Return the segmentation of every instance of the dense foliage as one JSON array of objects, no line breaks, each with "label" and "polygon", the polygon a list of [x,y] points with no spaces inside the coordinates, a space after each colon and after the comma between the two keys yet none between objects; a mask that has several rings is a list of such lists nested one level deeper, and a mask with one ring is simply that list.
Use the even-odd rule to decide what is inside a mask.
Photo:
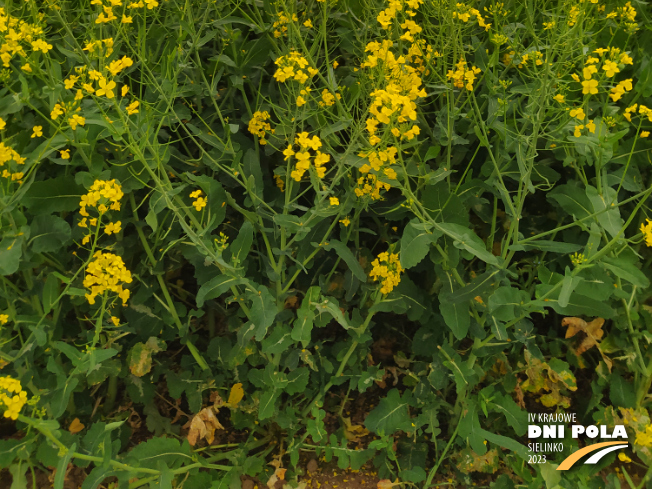
[{"label": "dense foliage", "polygon": [[[496,487],[643,487],[652,467],[652,426],[649,413],[652,364],[651,248],[652,18],[645,2],[514,0],[461,3],[432,0],[308,0],[297,2],[249,0],[48,0],[0,1],[0,324],[0,407],[10,427],[0,445],[0,467],[8,468],[17,489],[37,470],[55,469],[54,488],[61,489],[69,463],[88,469],[83,487],[238,488],[243,474],[297,486],[299,453],[306,451],[355,469],[370,461],[382,477],[407,487],[428,487],[444,473],[468,487],[484,472]],[[527,412],[570,412],[585,424],[626,424],[631,448],[561,474],[554,469],[579,443],[567,435],[565,452],[550,454],[546,464],[528,463]],[[365,395],[374,402],[361,425],[344,416],[346,403]],[[228,444],[213,443],[221,429],[236,436]]]}]

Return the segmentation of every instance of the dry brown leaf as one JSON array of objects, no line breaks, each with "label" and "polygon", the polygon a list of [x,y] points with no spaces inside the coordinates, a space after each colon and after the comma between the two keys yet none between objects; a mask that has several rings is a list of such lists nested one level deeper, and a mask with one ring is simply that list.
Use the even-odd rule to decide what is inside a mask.
[{"label": "dry brown leaf", "polygon": [[209,445],[214,441],[214,434],[217,429],[225,429],[216,418],[212,408],[204,408],[192,419],[189,432],[187,438],[191,446],[193,446],[201,439],[205,439]]},{"label": "dry brown leaf", "polygon": [[[267,482],[267,486],[271,489],[275,487],[276,482],[279,480],[284,480],[286,469],[284,468],[277,467],[275,470],[274,474],[271,475]],[[271,465],[275,465],[272,462]]]},{"label": "dry brown leaf", "polygon": [[400,485],[397,478],[393,484],[390,479],[383,479],[377,483],[377,489],[391,489],[393,486]]},{"label": "dry brown leaf", "polygon": [[79,419],[75,418],[70,425],[69,428],[70,433],[75,434],[81,432],[85,427],[85,425],[81,423]]},{"label": "dry brown leaf", "polygon": [[517,399],[517,404],[523,409],[527,408],[526,407],[524,400],[524,395],[519,382],[518,379],[515,387],[515,391]]}]

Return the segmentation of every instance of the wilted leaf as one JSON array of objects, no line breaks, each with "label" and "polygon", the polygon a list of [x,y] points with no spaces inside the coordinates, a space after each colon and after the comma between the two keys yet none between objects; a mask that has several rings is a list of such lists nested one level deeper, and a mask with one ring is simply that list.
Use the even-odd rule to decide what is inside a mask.
[{"label": "wilted leaf", "polygon": [[214,434],[217,429],[225,429],[216,418],[212,408],[204,408],[192,419],[189,432],[187,438],[191,446],[193,446],[201,439],[205,439],[209,445],[214,441]]},{"label": "wilted leaf", "polygon": [[568,364],[558,359],[552,359],[550,363],[543,362],[533,357],[528,350],[525,350],[525,358],[527,365],[525,372],[528,378],[521,385],[521,389],[525,392],[538,393],[543,390],[548,392],[543,392],[539,400],[544,406],[551,407],[559,405],[567,408],[570,407],[570,398],[561,394],[560,389],[563,387],[573,391],[577,390],[576,381],[572,373],[568,368]]},{"label": "wilted leaf", "polygon": [[228,401],[229,407],[236,408],[239,402],[243,399],[244,395],[244,391],[241,383],[237,383],[232,386],[229,396]]},{"label": "wilted leaf", "polygon": [[360,437],[366,436],[369,432],[364,426],[360,425],[352,425],[350,417],[342,418],[345,425],[345,429],[344,434],[346,438],[350,441],[360,441]]},{"label": "wilted leaf", "polygon": [[377,483],[377,489],[390,489],[394,486],[400,485],[401,484],[397,481],[399,480],[397,478],[393,484],[390,479],[383,479]]},{"label": "wilted leaf", "polygon": [[155,337],[150,337],[146,343],[136,343],[130,351],[129,360],[129,367],[131,372],[134,376],[141,377],[148,373],[151,369],[152,365],[152,354],[165,350],[166,346],[165,342]]},{"label": "wilted leaf", "polygon": [[605,320],[599,317],[588,323],[583,319],[576,317],[565,317],[561,324],[568,327],[565,337],[568,338],[575,336],[580,331],[586,335],[574,352],[579,356],[586,351],[595,346],[600,352],[610,372],[612,367],[612,361],[603,352],[600,347],[600,341],[604,334],[603,327]]},{"label": "wilted leaf", "polygon": [[81,423],[79,419],[75,418],[70,425],[69,428],[70,433],[74,434],[78,433],[84,429],[85,425]]}]

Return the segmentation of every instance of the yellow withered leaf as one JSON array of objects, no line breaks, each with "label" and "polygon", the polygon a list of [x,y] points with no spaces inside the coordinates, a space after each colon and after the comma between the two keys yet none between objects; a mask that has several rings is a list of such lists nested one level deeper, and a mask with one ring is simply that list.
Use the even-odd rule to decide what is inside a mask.
[{"label": "yellow withered leaf", "polygon": [[69,429],[70,433],[75,434],[81,432],[85,427],[85,425],[81,423],[79,419],[75,418],[71,423],[69,427]]},{"label": "yellow withered leaf", "polygon": [[586,335],[574,352],[579,356],[584,352],[595,346],[600,352],[606,365],[611,373],[612,361],[603,352],[599,345],[604,335],[603,327],[605,320],[599,317],[587,323],[585,320],[575,317],[567,317],[562,320],[562,326],[568,326],[565,337],[570,338],[574,336],[581,331]]},{"label": "yellow withered leaf", "polygon": [[228,401],[229,407],[236,408],[239,402],[243,399],[244,395],[244,391],[241,383],[237,383],[232,386],[229,396]]}]

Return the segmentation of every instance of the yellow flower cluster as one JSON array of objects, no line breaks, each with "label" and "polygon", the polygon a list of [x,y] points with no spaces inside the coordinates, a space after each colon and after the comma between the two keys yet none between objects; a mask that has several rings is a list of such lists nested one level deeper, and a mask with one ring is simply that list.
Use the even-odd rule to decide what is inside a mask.
[{"label": "yellow flower cluster", "polygon": [[0,325],[6,325],[9,320],[9,316],[6,314],[0,314]]},{"label": "yellow flower cluster", "polygon": [[298,51],[292,51],[289,55],[281,56],[275,60],[275,63],[278,67],[274,74],[274,78],[280,83],[293,79],[304,85],[308,79],[315,76],[319,71],[311,67],[310,68],[308,61]]},{"label": "yellow flower cluster", "polygon": [[413,17],[417,14],[413,10],[417,10],[424,0],[406,0],[404,3],[399,0],[389,0],[389,6],[385,10],[381,11],[377,17],[377,20],[384,29],[389,29],[392,23],[397,16],[397,13],[403,10],[404,5],[408,7],[405,12],[409,17]]},{"label": "yellow flower cluster", "polygon": [[631,91],[633,87],[632,83],[634,79],[627,79],[620,82],[614,87],[610,91],[609,98],[610,96],[613,102],[618,101],[626,92]]},{"label": "yellow flower cluster", "polygon": [[[113,47],[114,43],[113,38],[108,38],[106,39],[91,41],[87,42],[83,50],[88,51],[89,55],[92,53],[97,55],[99,58],[103,53],[104,57],[110,56],[113,51]],[[102,51],[103,45],[105,49],[104,54]]]},{"label": "yellow flower cluster", "polygon": [[22,408],[27,402],[27,393],[23,390],[19,380],[13,378],[8,376],[0,377],[0,404],[4,405],[4,417],[16,420]]},{"label": "yellow flower cluster", "polygon": [[[380,190],[388,191],[391,187],[389,183],[381,181],[378,178],[375,174],[370,173],[358,178],[357,182],[357,186],[354,190],[356,196],[361,197],[366,195],[370,196],[372,200],[381,200]],[[386,173],[389,169],[385,169]]]},{"label": "yellow flower cluster", "polygon": [[287,36],[287,25],[292,21],[298,22],[298,18],[295,13],[291,15],[285,12],[279,12],[277,15],[278,19],[272,24],[274,29],[273,34],[275,38],[279,38],[283,36]]},{"label": "yellow flower cluster", "polygon": [[115,292],[125,305],[130,295],[130,291],[123,288],[123,284],[128,284],[132,282],[131,272],[127,270],[121,257],[110,253],[104,253],[98,250],[93,256],[94,260],[86,267],[86,274],[83,283],[86,288],[90,289],[90,293],[84,294],[90,305],[95,304],[95,298],[99,295],[103,294],[107,291]]},{"label": "yellow flower cluster", "polygon": [[147,7],[150,10],[159,5],[158,0],[141,0],[137,2],[133,2],[126,6],[123,4],[122,0],[108,0],[108,5],[103,4],[102,0],[92,0],[90,5],[97,5],[103,8],[95,21],[96,24],[108,23],[119,18],[114,12],[113,9],[117,7],[123,7],[121,14],[120,21],[123,24],[128,24],[133,23],[133,17],[126,15],[127,9],[134,9]]},{"label": "yellow flower cluster", "polygon": [[267,121],[270,117],[268,111],[256,111],[249,122],[248,127],[249,132],[259,137],[259,143],[264,146],[268,142],[265,140],[266,132],[267,130],[273,134],[274,131],[271,129],[271,125]]},{"label": "yellow flower cluster", "polygon": [[[115,180],[105,181],[96,179],[86,195],[82,195],[80,203],[80,214],[84,217],[78,224],[79,227],[86,228],[93,226],[101,225],[101,218],[109,209],[119,211],[121,207],[119,201],[124,195],[121,187]],[[104,226],[104,233],[108,235],[120,233],[121,229],[121,221],[110,222]],[[99,211],[99,220],[95,217],[89,219],[90,216],[86,207],[95,208]],[[92,233],[85,236],[82,240],[82,244],[85,245],[90,241]]]},{"label": "yellow flower cluster", "polygon": [[342,96],[338,93],[334,94],[330,90],[324,89],[321,94],[321,101],[319,101],[319,106],[323,107],[326,106],[333,106],[335,103],[335,99],[340,100]]},{"label": "yellow flower cluster", "polygon": [[644,235],[646,244],[648,247],[652,247],[652,220],[648,219],[646,219],[647,223],[645,223],[641,224],[641,231]]},{"label": "yellow flower cluster", "polygon": [[472,91],[474,87],[473,86],[476,76],[482,71],[478,68],[472,65],[471,69],[467,69],[467,62],[462,57],[456,65],[456,71],[448,70],[447,78],[453,80],[453,85],[457,88],[461,88],[465,87],[468,91]]},{"label": "yellow flower cluster", "polygon": [[[7,14],[4,7],[0,7],[0,33],[4,34],[0,42],[0,59],[5,67],[10,67],[10,62],[15,56],[19,56],[23,59],[29,57],[23,44],[34,53],[39,52],[46,53],[54,47],[41,39],[44,33],[42,28],[34,24],[28,23],[16,17]],[[24,71],[32,71],[28,64],[24,66],[29,66]]]},{"label": "yellow flower cluster", "polygon": [[114,179],[109,181],[101,180],[95,180],[89,191],[86,195],[82,195],[80,203],[80,214],[86,217],[90,216],[85,207],[93,207],[97,208],[100,214],[106,213],[108,209],[120,211],[120,200],[124,195],[121,187]]},{"label": "yellow flower cluster", "polygon": [[[6,146],[3,142],[0,142],[0,168],[5,166],[6,163],[8,168],[4,168],[1,175],[3,178],[21,183],[24,176],[23,172],[18,171],[18,165],[24,165],[26,158],[21,156],[14,150],[10,147]],[[4,128],[5,124],[4,120],[0,117],[0,131]],[[11,164],[12,160],[15,164]]]},{"label": "yellow flower cluster", "polygon": [[379,254],[377,258],[372,263],[373,268],[370,273],[370,276],[373,280],[382,282],[382,286],[380,290],[382,294],[389,294],[400,282],[400,274],[403,270],[401,266],[398,254],[383,252]]},{"label": "yellow flower cluster", "polygon": [[487,24],[483,17],[477,9],[468,6],[463,3],[457,3],[456,6],[457,10],[452,12],[452,16],[454,19],[458,19],[465,23],[469,21],[471,16],[475,17],[480,27],[484,27],[486,32],[489,30],[492,24]]},{"label": "yellow flower cluster", "polygon": [[[290,157],[294,157],[297,161],[295,170],[291,171],[291,176],[295,181],[299,182],[305,173],[310,167],[311,157],[317,175],[320,179],[324,178],[326,170],[324,165],[330,161],[331,156],[318,150],[322,145],[320,138],[316,135],[310,138],[308,132],[301,132],[294,138],[294,145],[289,145],[283,152],[286,162]],[[314,155],[310,155],[309,148],[316,152]],[[299,147],[296,152],[293,148],[297,144]]]},{"label": "yellow flower cluster", "polygon": [[636,109],[638,108],[638,114],[644,117],[647,117],[649,122],[652,122],[652,110],[644,105],[635,104],[625,109],[624,113],[624,117],[631,123],[631,115],[636,113]]},{"label": "yellow flower cluster", "polygon": [[207,199],[206,197],[202,197],[202,191],[200,190],[195,190],[197,191],[193,191],[190,195],[190,198],[197,199],[195,200],[194,200],[192,204],[198,212],[202,210],[207,204]]}]

